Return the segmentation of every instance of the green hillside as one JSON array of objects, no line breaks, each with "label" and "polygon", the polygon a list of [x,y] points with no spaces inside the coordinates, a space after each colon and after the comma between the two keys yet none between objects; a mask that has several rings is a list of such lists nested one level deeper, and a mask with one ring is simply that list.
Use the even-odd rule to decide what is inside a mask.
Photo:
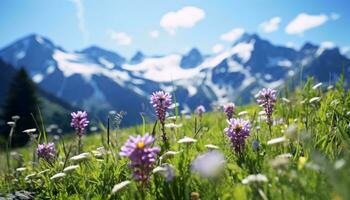
[{"label": "green hillside", "polygon": [[[86,153],[77,158],[72,156],[77,155],[76,140],[72,135],[54,142],[59,155],[54,161],[48,162],[43,159],[33,159],[33,146],[16,150],[17,155],[13,154],[10,172],[7,172],[5,153],[1,153],[1,164],[2,174],[0,180],[0,197],[8,193],[41,199],[349,199],[350,173],[350,94],[341,82],[332,87],[317,86],[310,80],[304,87],[296,90],[295,94],[288,97],[279,93],[275,111],[272,116],[274,122],[270,131],[265,119],[259,112],[263,109],[256,105],[237,107],[234,117],[249,120],[251,124],[250,134],[247,138],[242,152],[234,151],[230,141],[224,130],[228,125],[225,114],[220,111],[204,114],[202,118],[195,114],[188,116],[178,116],[174,119],[167,119],[166,123],[172,128],[166,128],[169,146],[164,145],[160,136],[161,132],[159,124],[154,128],[154,124],[146,124],[126,129],[109,130],[109,138],[106,130],[97,134],[92,134],[82,138],[82,152]],[[129,158],[119,156],[120,150],[130,135],[151,133],[154,129],[157,137],[154,146],[162,148],[152,168],[158,171],[151,174],[149,182],[142,184],[133,178]],[[224,161],[219,167],[205,176],[198,167],[205,171],[221,160],[219,156],[205,160],[209,155],[198,156],[210,152],[217,155],[223,155]],[[186,136],[196,140],[191,143],[179,143],[178,141]],[[119,183],[126,184],[119,191],[117,187],[112,195],[112,188]],[[172,166],[174,170],[174,177],[168,181],[173,172],[163,166]],[[24,161],[18,158],[18,154],[23,155]],[[69,166],[76,166],[68,170],[62,171]],[[199,164],[194,162],[204,158]],[[170,125],[170,122],[180,126]],[[169,164],[156,168],[165,163]]]}]

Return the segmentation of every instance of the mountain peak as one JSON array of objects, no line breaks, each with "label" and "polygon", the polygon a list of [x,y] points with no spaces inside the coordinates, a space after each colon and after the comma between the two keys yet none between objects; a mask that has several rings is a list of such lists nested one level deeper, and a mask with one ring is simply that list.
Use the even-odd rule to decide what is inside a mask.
[{"label": "mountain peak", "polygon": [[254,33],[250,34],[251,33],[245,33],[234,43],[237,44],[242,42],[246,42],[248,43],[252,41],[252,40],[257,41],[262,41],[262,40],[258,34]]},{"label": "mountain peak", "polygon": [[183,68],[192,68],[197,66],[203,62],[203,57],[199,50],[196,48],[192,48],[187,54],[182,57],[180,65]]},{"label": "mountain peak", "polygon": [[142,62],[145,57],[145,56],[141,51],[137,51],[131,59],[130,62],[132,64],[137,64],[141,62]]}]

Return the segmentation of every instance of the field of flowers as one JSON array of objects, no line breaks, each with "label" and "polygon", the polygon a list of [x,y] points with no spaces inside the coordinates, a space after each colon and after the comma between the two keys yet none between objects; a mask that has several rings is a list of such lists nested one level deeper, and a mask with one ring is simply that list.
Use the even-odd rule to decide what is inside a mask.
[{"label": "field of flowers", "polygon": [[[309,81],[292,93],[267,89],[263,89],[254,97],[257,103],[246,106],[239,106],[229,103],[208,113],[203,106],[199,106],[192,115],[179,114],[174,97],[170,94],[160,91],[153,94],[150,102],[154,107],[158,119],[155,124],[145,124],[131,128],[111,130],[108,126],[99,134],[85,136],[85,130],[89,125],[87,112],[73,112],[71,126],[76,130],[76,138],[57,139],[49,137],[39,128],[25,131],[31,135],[38,133],[39,137],[32,140],[31,147],[1,154],[0,197],[27,199],[198,199],[350,199],[350,93],[346,90],[341,80],[335,85],[317,84]],[[16,118],[8,124],[14,127]],[[115,118],[110,118],[110,124],[115,123]]]}]

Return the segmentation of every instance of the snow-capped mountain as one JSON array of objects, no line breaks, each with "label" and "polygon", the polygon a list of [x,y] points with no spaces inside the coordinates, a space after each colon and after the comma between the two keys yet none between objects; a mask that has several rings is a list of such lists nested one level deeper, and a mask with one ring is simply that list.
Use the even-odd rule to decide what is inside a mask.
[{"label": "snow-capped mountain", "polygon": [[123,110],[128,113],[126,122],[134,123],[140,119],[140,112],[150,112],[149,95],[154,91],[160,89],[174,92],[182,109],[189,111],[199,104],[203,104],[207,107],[214,103],[222,103],[228,101],[234,101],[238,103],[247,103],[252,99],[252,94],[262,87],[279,87],[290,77],[296,76],[302,70],[304,76],[312,75],[321,82],[335,81],[342,71],[349,73],[350,60],[339,53],[337,48],[327,49],[308,43],[298,50],[275,45],[255,34],[244,34],[233,46],[220,53],[213,55],[203,55],[198,49],[194,48],[184,55],[172,54],[157,57],[147,56],[141,52],[137,52],[129,61],[117,53],[94,46],[75,52],[68,52],[54,44],[50,40],[38,35],[30,35],[11,44],[0,51],[0,57],[5,61],[17,67],[25,67],[37,84],[45,90],[75,105],[93,111],[100,116],[105,116],[108,110]]}]

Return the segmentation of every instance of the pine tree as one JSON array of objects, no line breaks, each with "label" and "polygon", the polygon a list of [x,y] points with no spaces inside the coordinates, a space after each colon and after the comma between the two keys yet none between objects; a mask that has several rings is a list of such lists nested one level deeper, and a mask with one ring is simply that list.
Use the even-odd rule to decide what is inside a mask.
[{"label": "pine tree", "polygon": [[[16,129],[12,139],[12,147],[17,146],[22,146],[26,144],[29,140],[29,136],[21,131],[36,127],[32,114],[36,120],[40,119],[38,117],[39,99],[38,99],[35,86],[25,70],[22,67],[14,76],[11,83],[4,106],[4,110],[3,119],[7,121],[11,121],[12,116],[17,115],[21,117],[17,122]],[[7,131],[2,133],[6,140],[8,137],[9,131]]]}]

